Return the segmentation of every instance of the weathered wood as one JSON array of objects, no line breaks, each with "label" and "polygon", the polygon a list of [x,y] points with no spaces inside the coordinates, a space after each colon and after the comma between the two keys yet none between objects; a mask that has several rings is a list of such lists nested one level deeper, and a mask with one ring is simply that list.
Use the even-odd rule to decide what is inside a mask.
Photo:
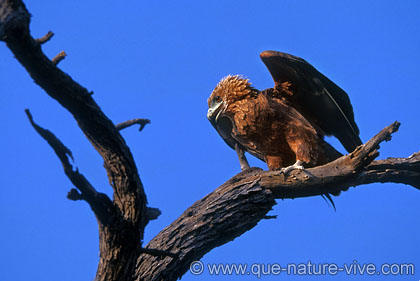
[{"label": "weathered wood", "polygon": [[[136,271],[136,280],[175,280],[185,274],[191,262],[199,259],[210,250],[232,240],[254,226],[261,220],[274,204],[273,198],[292,198],[322,195],[327,193],[338,194],[350,187],[375,182],[398,182],[412,185],[413,187],[420,188],[420,153],[414,154],[408,158],[393,158],[385,160],[373,161],[379,154],[377,150],[381,142],[390,139],[391,134],[399,128],[399,122],[394,122],[379,133],[365,144],[359,147],[353,152],[325,165],[301,171],[296,170],[287,175],[276,172],[253,168],[246,170],[231,179],[212,193],[195,203],[170,225],[162,231],[148,243],[147,247],[158,248],[177,252],[179,259],[167,258],[163,259],[147,256],[140,256]],[[247,211],[252,210],[252,217]],[[261,208],[257,210],[251,209],[257,207]],[[243,194],[238,198],[237,193]]]},{"label": "weathered wood", "polygon": [[97,275],[95,280],[132,280],[133,271],[137,258],[141,251],[141,244],[138,238],[138,231],[131,222],[127,222],[121,215],[116,206],[108,197],[106,194],[98,192],[82,174],[70,164],[69,157],[73,159],[72,153],[54,134],[35,123],[28,109],[26,112],[31,124],[34,128],[48,143],[53,149],[62,163],[65,173],[77,189],[71,189],[67,196],[71,200],[85,200],[90,206],[96,217],[98,222],[100,241],[100,261],[98,266]]},{"label": "weathered wood", "polygon": [[[45,90],[47,94],[56,100],[71,113],[88,139],[104,159],[110,182],[114,189],[115,193],[114,201],[122,211],[125,218],[140,226],[146,223],[141,216],[146,204],[146,197],[131,153],[125,142],[114,125],[101,110],[93,99],[87,89],[76,82],[68,75],[55,66],[53,62],[45,56],[39,43],[30,36],[28,26],[23,23],[8,24],[9,20],[17,21],[18,17],[13,15],[13,11],[18,14],[26,10],[23,3],[17,0],[1,1],[0,15],[4,9],[10,11],[4,22],[0,20],[0,26],[3,31],[0,35],[17,59],[26,69],[37,84]],[[29,14],[25,17],[19,17],[26,22],[29,18]]]},{"label": "weathered wood", "polygon": [[100,261],[97,273],[97,280],[126,280],[132,276],[133,266],[139,251],[148,219],[146,208],[147,199],[138,172],[130,150],[112,122],[101,110],[92,97],[90,92],[75,81],[68,75],[59,69],[56,65],[63,56],[59,56],[55,59],[51,60],[42,52],[41,45],[47,38],[36,40],[30,35],[29,29],[30,15],[22,1],[18,0],[0,0],[0,40],[4,41],[15,57],[25,68],[36,83],[45,90],[48,95],[56,100],[72,114],[81,129],[94,147],[104,159],[104,163],[114,194],[112,203],[118,210],[118,216],[112,218],[107,226],[100,225]]},{"label": "weathered wood", "polygon": [[160,249],[176,253],[178,258],[167,257],[162,259],[148,255],[141,255],[138,261],[135,280],[176,280],[186,272],[193,261],[198,260],[206,253],[214,248],[233,240],[252,228],[270,211],[275,202],[274,197],[268,189],[262,188],[256,175],[260,173],[262,169],[252,168],[237,175],[208,195],[195,203],[189,208],[176,220],[162,231],[148,243],[147,247]]}]

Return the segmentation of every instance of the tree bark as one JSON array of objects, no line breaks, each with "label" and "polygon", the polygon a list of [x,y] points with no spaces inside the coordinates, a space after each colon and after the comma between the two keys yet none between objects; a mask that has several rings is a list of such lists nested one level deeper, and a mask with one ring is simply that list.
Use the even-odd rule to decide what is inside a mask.
[{"label": "tree bark", "polygon": [[416,153],[408,158],[391,158],[386,160],[372,161],[378,154],[379,143],[385,140],[389,140],[392,133],[398,129],[400,123],[394,122],[379,133],[365,144],[359,147],[353,152],[325,165],[312,168],[301,171],[296,170],[287,175],[255,168],[248,169],[234,177],[210,194],[195,203],[189,208],[176,220],[162,231],[148,243],[147,247],[164,249],[178,253],[178,259],[166,258],[162,260],[154,257],[144,255],[140,256],[136,271],[136,280],[175,280],[185,274],[192,262],[198,260],[206,253],[212,249],[234,239],[256,225],[259,220],[265,219],[267,213],[275,203],[274,199],[305,197],[321,195],[329,193],[336,194],[346,190],[351,186],[356,186],[376,182],[397,182],[411,185],[420,190],[420,153]]},{"label": "tree bark", "polygon": [[[94,147],[103,158],[109,180],[114,192],[112,214],[104,221],[98,219],[100,231],[100,259],[96,280],[130,280],[139,251],[148,219],[146,206],[147,200],[136,166],[131,153],[124,140],[112,122],[101,110],[92,97],[90,92],[76,82],[68,75],[59,69],[57,65],[64,55],[59,56],[51,60],[46,57],[42,51],[41,47],[52,35],[47,35],[37,41],[31,37],[29,29],[30,15],[22,1],[18,0],[0,0],[0,40],[4,41],[8,47],[38,85],[44,89],[49,96],[56,100],[73,115],[79,126]],[[89,196],[79,189],[86,198]]]},{"label": "tree bark", "polygon": [[145,227],[149,220],[156,219],[160,213],[159,209],[147,207],[147,199],[132,154],[118,131],[134,124],[139,124],[141,129],[150,121],[146,119],[134,119],[115,126],[94,101],[90,92],[57,67],[58,63],[65,57],[65,52],[61,53],[51,60],[46,57],[40,47],[54,36],[50,31],[44,37],[37,39],[32,38],[29,31],[30,15],[22,0],[0,0],[0,40],[4,41],[19,62],[23,65],[35,82],[72,114],[81,129],[94,147],[102,157],[114,195],[112,200],[106,195],[97,191],[81,173],[70,164],[69,157],[73,158],[71,151],[49,131],[36,124],[28,110],[26,112],[33,127],[49,144],[54,150],[61,162],[65,173],[76,188],[69,191],[68,198],[72,200],[84,200],[89,204],[98,221],[100,246],[100,259],[95,280],[175,280],[181,277],[188,269],[192,261],[198,260],[209,251],[234,239],[257,225],[259,221],[266,218],[277,198],[290,198],[314,196],[331,193],[338,194],[350,187],[376,182],[391,182],[408,184],[420,190],[420,153],[416,153],[407,158],[392,158],[374,161],[378,154],[379,143],[390,138],[397,130],[400,123],[396,122],[385,128],[377,135],[353,152],[325,165],[301,171],[293,171],[287,175],[271,171],[264,171],[258,168],[250,168],[235,176],[214,191],[191,206],[176,220],[163,230],[143,248],[142,243]]}]

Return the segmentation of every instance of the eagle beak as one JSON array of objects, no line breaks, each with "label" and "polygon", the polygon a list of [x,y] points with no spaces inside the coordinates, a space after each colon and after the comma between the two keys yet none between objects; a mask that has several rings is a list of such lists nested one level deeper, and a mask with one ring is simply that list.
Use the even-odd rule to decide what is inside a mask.
[{"label": "eagle beak", "polygon": [[222,100],[221,102],[213,104],[208,110],[207,115],[208,120],[213,123],[213,122],[217,122],[217,121],[220,116],[220,115],[222,112],[224,102]]}]

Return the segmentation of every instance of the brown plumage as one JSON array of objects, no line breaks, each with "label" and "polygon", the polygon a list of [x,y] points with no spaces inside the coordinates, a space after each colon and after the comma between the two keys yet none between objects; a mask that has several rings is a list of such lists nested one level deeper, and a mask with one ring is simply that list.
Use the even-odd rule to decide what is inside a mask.
[{"label": "brown plumage", "polygon": [[213,91],[208,101],[209,109],[207,116],[211,123],[229,146],[237,151],[242,169],[250,167],[244,155],[244,150],[266,162],[270,170],[276,170],[289,166],[285,171],[296,168],[311,167],[327,163],[342,155],[324,140],[324,135],[335,135],[349,152],[361,143],[358,128],[354,121],[353,111],[347,94],[303,59],[286,54],[272,51],[264,51],[260,56],[267,66],[275,81],[275,88],[259,91],[251,86],[248,80],[240,76],[228,76],[222,79]]}]

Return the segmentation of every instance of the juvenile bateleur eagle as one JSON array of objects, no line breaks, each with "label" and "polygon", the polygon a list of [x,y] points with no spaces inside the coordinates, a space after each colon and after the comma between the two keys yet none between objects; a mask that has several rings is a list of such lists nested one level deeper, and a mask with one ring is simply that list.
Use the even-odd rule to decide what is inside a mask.
[{"label": "juvenile bateleur eagle", "polygon": [[340,157],[340,153],[324,140],[325,135],[332,135],[337,137],[347,151],[351,152],[362,143],[359,137],[359,130],[354,120],[353,109],[348,96],[343,90],[303,59],[289,54],[273,51],[264,51],[259,55],[273,77],[275,84],[273,88],[260,91],[252,87],[248,80],[238,75],[224,77],[215,88],[208,99],[208,119],[227,144],[237,152],[242,170],[250,168],[244,153],[245,151],[267,163],[269,170],[280,170],[285,173],[295,169],[301,169],[325,164]]}]

